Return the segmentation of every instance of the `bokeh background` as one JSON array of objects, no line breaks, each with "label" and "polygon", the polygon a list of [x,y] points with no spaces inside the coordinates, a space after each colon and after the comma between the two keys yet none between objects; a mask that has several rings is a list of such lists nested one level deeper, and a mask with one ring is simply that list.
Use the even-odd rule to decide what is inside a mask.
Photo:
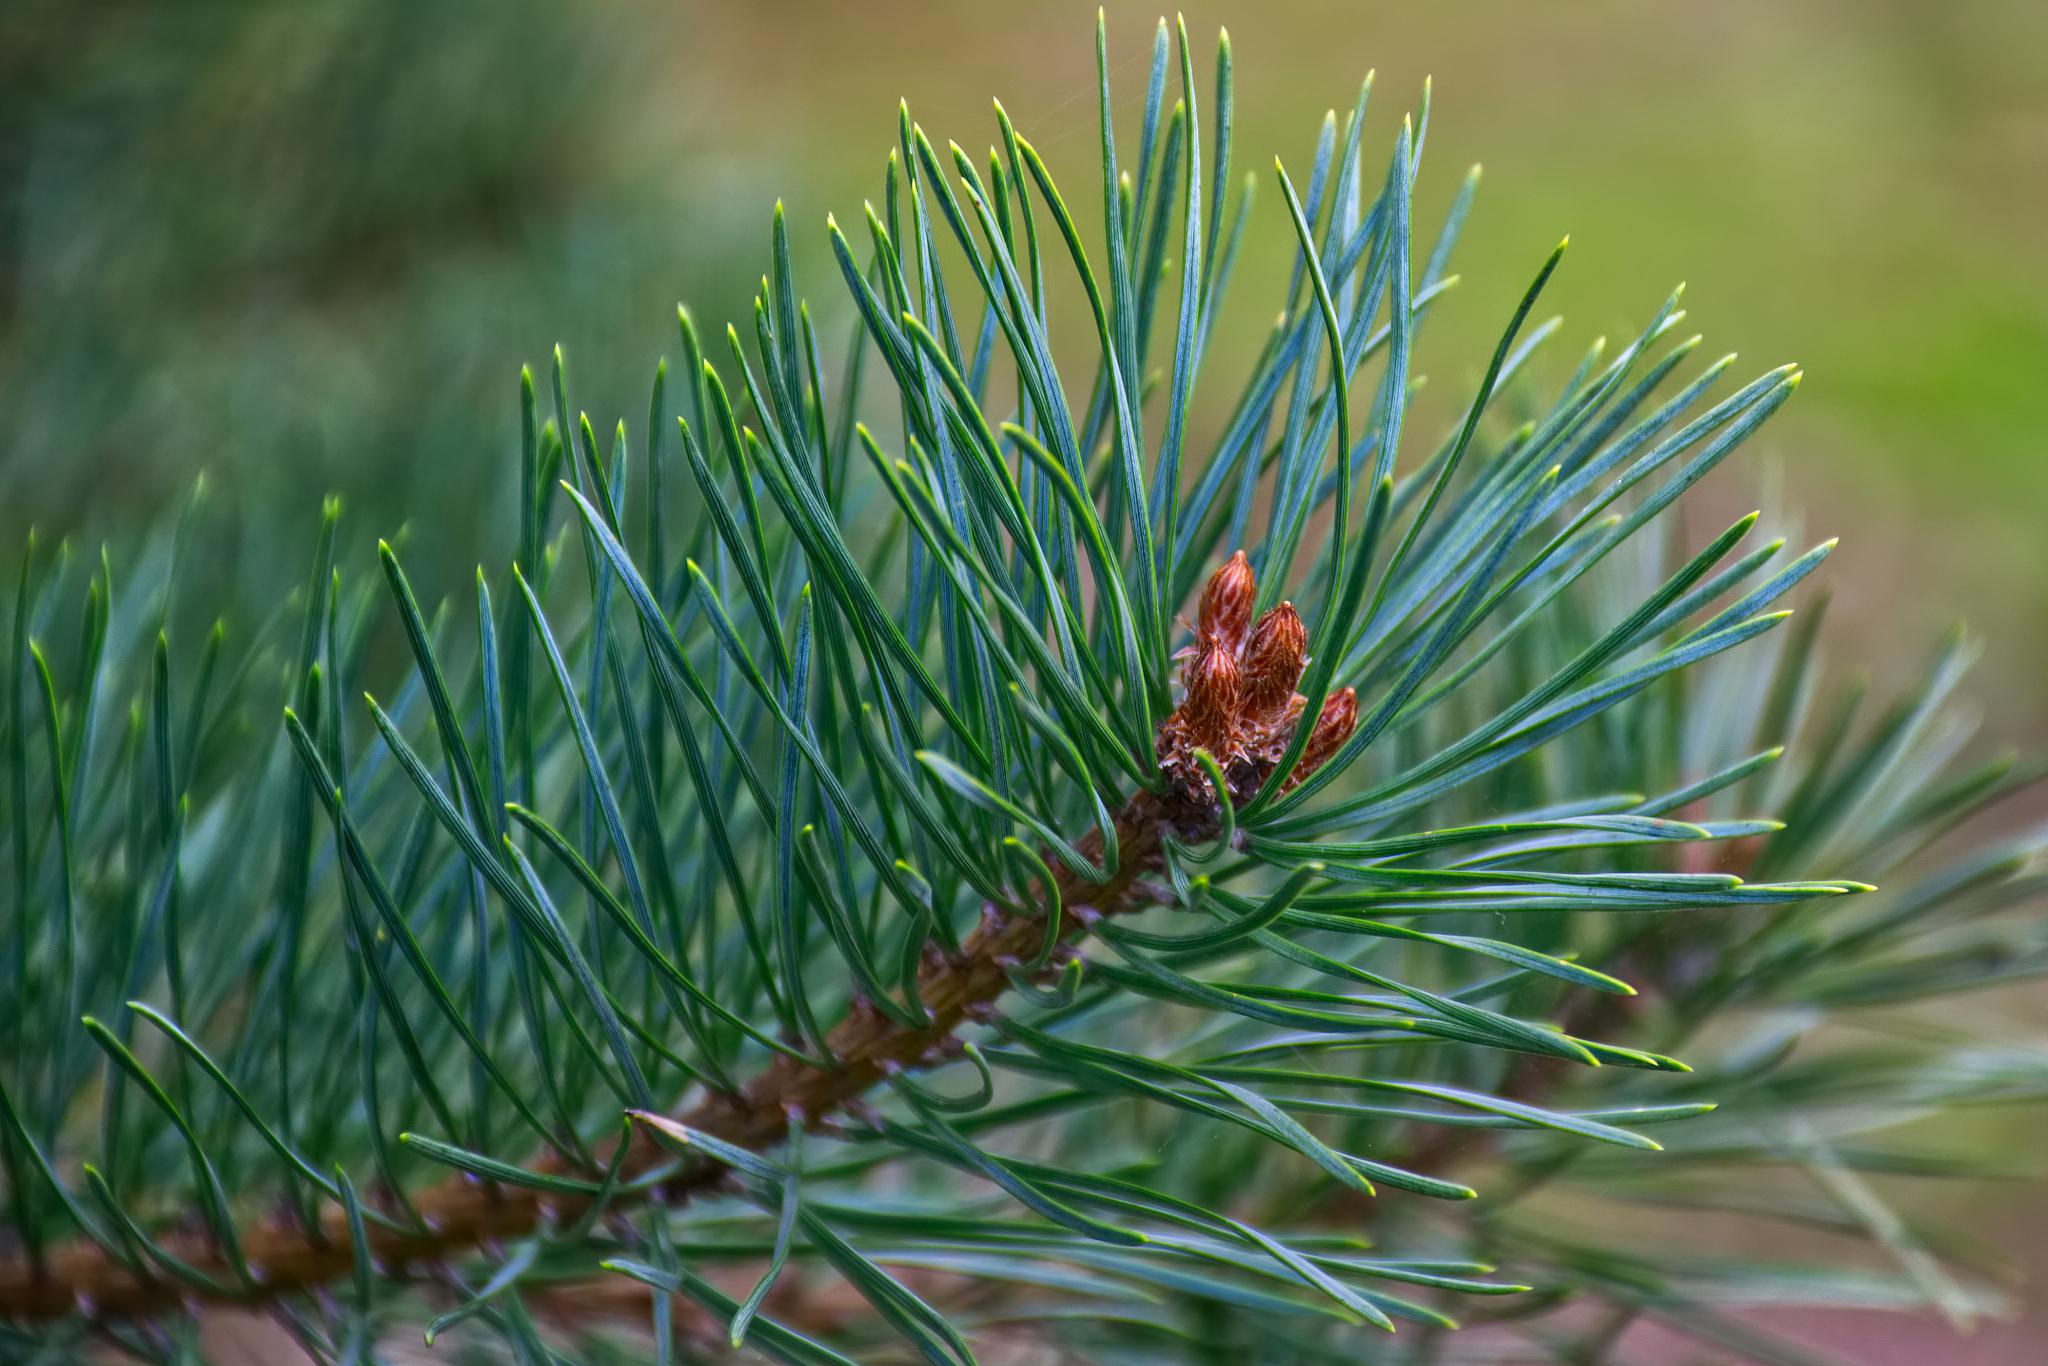
[{"label": "bokeh background", "polygon": [[[6,0],[0,4],[0,545],[34,522],[85,547],[160,523],[203,467],[210,474],[204,562],[229,622],[259,620],[304,566],[323,492],[343,494],[357,538],[410,527],[415,578],[444,585],[506,547],[519,368],[561,341],[593,420],[642,422],[655,357],[676,352],[675,303],[712,325],[748,318],[774,200],[787,204],[801,278],[826,321],[846,316],[821,227],[828,210],[857,225],[862,198],[879,195],[899,95],[933,136],[985,147],[996,93],[1089,215],[1094,130],[1092,3],[681,4],[670,0],[437,0],[433,3]],[[1986,646],[1975,692],[1991,735],[2020,745],[2048,740],[2048,550],[2048,7],[2037,0],[1631,0],[1291,3],[1190,4],[1204,64],[1218,24],[1230,26],[1238,65],[1237,168],[1306,167],[1321,116],[1378,69],[1368,144],[1382,146],[1433,75],[1435,107],[1418,207],[1433,222],[1471,162],[1486,164],[1476,210],[1420,356],[1425,422],[1464,400],[1513,301],[1561,233],[1574,244],[1545,305],[1567,318],[1561,366],[1596,334],[1630,335],[1675,282],[1687,281],[1692,324],[1756,368],[1797,359],[1809,380],[1711,497],[1791,502],[1815,534],[1845,534],[1831,567],[1834,659],[1893,681],[1917,665],[1937,631],[1963,618]],[[1262,339],[1292,245],[1269,182],[1205,375],[1228,378]],[[1108,28],[1127,120],[1138,113],[1156,9],[1113,3]],[[1969,1216],[2034,1260],[2040,1202],[1961,1193]],[[2040,1361],[2026,1329],[1980,1340],[1977,1360]],[[1891,1342],[1856,1360],[1963,1360]]]}]

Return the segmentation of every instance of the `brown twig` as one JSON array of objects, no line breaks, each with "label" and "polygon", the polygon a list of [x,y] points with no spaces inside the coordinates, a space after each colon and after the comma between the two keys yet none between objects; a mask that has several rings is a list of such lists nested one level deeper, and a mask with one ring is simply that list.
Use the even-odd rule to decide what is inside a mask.
[{"label": "brown twig", "polygon": [[[755,1150],[771,1148],[785,1136],[792,1115],[813,1124],[858,1098],[894,1068],[913,1069],[943,1060],[955,1031],[1009,988],[1006,964],[1029,958],[1044,938],[1043,920],[991,911],[955,955],[931,955],[919,973],[919,992],[931,1018],[923,1027],[907,1027],[860,1003],[828,1033],[832,1068],[812,1066],[781,1054],[741,1092],[711,1095],[677,1117],[691,1128]],[[53,1248],[38,1262],[18,1256],[0,1262],[0,1319],[19,1323],[47,1321],[78,1313],[99,1317],[129,1317],[195,1301],[257,1302],[310,1289],[349,1274],[353,1257],[345,1211],[331,1205],[312,1231],[288,1221],[270,1221],[240,1231],[240,1243],[254,1282],[244,1284],[209,1235],[192,1231],[166,1234],[160,1245],[221,1286],[217,1291],[165,1274],[139,1275],[88,1240]],[[411,1194],[420,1226],[406,1229],[368,1228],[371,1256],[388,1276],[466,1252],[490,1241],[523,1237],[547,1220],[575,1217],[582,1199],[463,1176]],[[1108,880],[1094,884],[1055,864],[1054,881],[1063,907],[1061,940],[1079,937],[1088,919],[1141,909],[1143,879],[1158,868],[1164,835],[1199,840],[1213,826],[1213,815],[1181,797],[1139,793],[1116,816],[1119,868]],[[708,1163],[686,1168],[657,1188],[663,1199],[682,1200],[722,1179],[725,1168]],[[674,1159],[637,1129],[621,1173],[628,1182]],[[550,1153],[531,1164],[541,1175],[569,1174],[562,1158]],[[1093,861],[1101,858],[1101,835],[1092,832],[1076,846]]]}]

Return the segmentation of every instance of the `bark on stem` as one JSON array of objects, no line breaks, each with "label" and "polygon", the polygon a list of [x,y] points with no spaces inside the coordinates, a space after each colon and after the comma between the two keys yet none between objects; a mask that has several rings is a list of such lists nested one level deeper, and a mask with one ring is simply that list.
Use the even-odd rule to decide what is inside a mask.
[{"label": "bark on stem", "polygon": [[[1030,957],[1044,939],[1041,918],[989,914],[954,956],[931,955],[919,973],[919,989],[932,1021],[922,1028],[905,1028],[872,1009],[854,1008],[827,1035],[837,1067],[817,1068],[780,1055],[739,1094],[709,1096],[676,1117],[686,1125],[750,1149],[766,1150],[784,1138],[792,1113],[814,1124],[866,1093],[890,1068],[915,1069],[944,1058],[946,1045],[975,1011],[995,1001],[1010,986],[1004,963]],[[176,1231],[158,1239],[164,1248],[222,1286],[215,1292],[165,1272],[141,1277],[83,1238],[50,1250],[38,1264],[21,1255],[0,1261],[0,1319],[15,1323],[49,1321],[77,1313],[100,1318],[134,1317],[192,1301],[258,1303],[310,1289],[351,1274],[352,1251],[345,1211],[332,1205],[311,1232],[294,1222],[265,1222],[240,1230],[241,1250],[258,1284],[243,1286],[208,1234]],[[368,1229],[372,1258],[389,1275],[468,1252],[487,1242],[525,1237],[546,1219],[572,1218],[584,1207],[578,1198],[458,1176],[410,1195],[423,1223],[417,1230]],[[1090,884],[1059,863],[1052,866],[1062,908],[1061,940],[1077,939],[1085,929],[1079,906],[1108,917],[1144,907],[1143,877],[1159,869],[1164,835],[1199,841],[1214,830],[1214,814],[1182,798],[1140,792],[1115,817],[1120,866],[1107,881]],[[724,1178],[725,1168],[706,1162],[656,1186],[664,1199],[682,1200]],[[630,1181],[674,1159],[637,1130],[621,1176]],[[531,1169],[546,1174],[572,1174],[558,1155],[535,1159]],[[1102,837],[1094,832],[1076,843],[1081,853],[1099,863]]]}]

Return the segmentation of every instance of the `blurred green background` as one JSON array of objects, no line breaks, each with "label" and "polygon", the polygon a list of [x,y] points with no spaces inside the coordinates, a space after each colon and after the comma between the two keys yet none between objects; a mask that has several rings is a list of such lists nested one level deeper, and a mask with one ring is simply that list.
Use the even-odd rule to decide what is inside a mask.
[{"label": "blurred green background", "polygon": [[[448,589],[509,549],[518,366],[565,344],[578,398],[602,430],[622,414],[638,434],[655,357],[677,352],[673,305],[687,299],[703,324],[748,319],[773,201],[786,201],[802,280],[824,320],[848,316],[821,227],[828,210],[852,225],[880,187],[899,95],[933,136],[985,148],[994,93],[1048,158],[1083,220],[1096,222],[1092,4],[681,4],[666,0],[256,3],[0,0],[0,535],[11,545],[32,521],[88,547],[161,522],[204,467],[216,506],[200,551],[218,608],[250,629],[304,571],[323,491],[344,494],[355,548],[410,523],[414,580]],[[1829,570],[1836,658],[1895,680],[1918,666],[1939,629],[1964,617],[1987,647],[1975,694],[2007,741],[2048,738],[2048,561],[2040,531],[2048,505],[2048,6],[2037,0],[1593,0],[1394,4],[1264,2],[1189,7],[1205,75],[1217,25],[1231,27],[1239,76],[1236,166],[1263,178],[1253,234],[1204,372],[1210,431],[1268,324],[1294,250],[1267,173],[1274,153],[1305,174],[1320,118],[1378,68],[1367,144],[1376,163],[1430,74],[1436,99],[1418,204],[1430,232],[1469,163],[1487,167],[1456,269],[1464,281],[1430,317],[1416,447],[1465,400],[1516,297],[1560,234],[1574,244],[1545,304],[1567,318],[1549,365],[1559,375],[1594,336],[1631,334],[1678,280],[1711,355],[1738,349],[1748,371],[1799,360],[1809,380],[1706,499],[1793,504],[1812,535],[1845,535]],[[1114,4],[1108,22],[1125,129],[1136,124],[1156,9]],[[2022,1201],[2000,1211],[1981,1195],[1970,1202],[2006,1241],[2039,1243]]]},{"label": "blurred green background", "polygon": [[[688,299],[702,321],[746,320],[773,199],[787,201],[804,279],[827,317],[845,312],[820,225],[878,193],[898,95],[933,134],[985,147],[996,93],[1087,210],[1093,124],[1091,4],[688,5],[648,0],[285,4],[8,1],[0,25],[0,531],[35,521],[97,539],[157,517],[204,467],[229,512],[209,522],[220,589],[253,612],[300,571],[321,491],[344,493],[360,535],[412,523],[424,568],[447,575],[503,547],[517,367],[561,340],[594,420],[643,420],[653,358],[675,348],[673,303]],[[1810,0],[1807,4],[1469,1],[1452,4],[1196,4],[1186,15],[1205,62],[1218,24],[1232,27],[1239,79],[1238,168],[1262,171],[1276,152],[1304,171],[1320,116],[1378,68],[1370,143],[1385,140],[1433,74],[1437,101],[1419,204],[1432,220],[1471,161],[1487,164],[1478,208],[1422,353],[1426,418],[1460,402],[1531,269],[1566,230],[1574,247],[1547,303],[1567,316],[1559,366],[1596,334],[1629,332],[1679,279],[1710,350],[1805,364],[1810,382],[1751,451],[1729,498],[1789,497],[1814,531],[1847,533],[1832,570],[1840,642],[1882,674],[1958,615],[1987,639],[1992,719],[2006,733],[2048,730],[2041,521],[2048,512],[2048,64],[2048,7],[2031,0]],[[1290,249],[1268,179],[1244,267],[1206,372],[1215,405],[1263,332]],[[1109,30],[1127,120],[1136,120],[1155,9],[1113,4]]]}]

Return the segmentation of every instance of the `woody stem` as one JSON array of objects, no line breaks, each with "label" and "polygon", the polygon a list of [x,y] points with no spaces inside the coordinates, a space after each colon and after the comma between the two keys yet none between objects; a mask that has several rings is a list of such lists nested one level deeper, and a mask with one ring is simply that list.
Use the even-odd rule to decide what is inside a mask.
[{"label": "woody stem", "polygon": [[[1045,938],[1042,918],[991,914],[967,937],[957,955],[931,955],[918,973],[919,995],[930,1017],[922,1026],[903,1025],[870,1008],[851,1010],[826,1036],[832,1066],[817,1066],[780,1054],[740,1092],[710,1095],[675,1117],[686,1126],[755,1151],[770,1149],[786,1135],[792,1117],[814,1125],[862,1096],[889,1071],[918,1068],[941,1056],[959,1028],[1008,990],[1007,964],[1029,957]],[[197,1274],[182,1277],[144,1263],[140,1273],[88,1239],[68,1243],[38,1258],[15,1256],[0,1261],[0,1320],[21,1323],[55,1320],[75,1312],[95,1317],[133,1317],[191,1301],[263,1303],[347,1276],[354,1260],[346,1211],[329,1205],[314,1226],[269,1221],[238,1230],[246,1281],[208,1234],[167,1233],[158,1245]],[[419,1219],[397,1229],[372,1224],[366,1234],[372,1259],[392,1275],[472,1251],[489,1241],[520,1238],[549,1221],[571,1219],[588,1207],[586,1197],[460,1176],[412,1193],[409,1203]],[[1176,797],[1139,792],[1115,817],[1118,869],[1102,882],[1088,882],[1063,864],[1054,864],[1053,881],[1063,913],[1057,938],[1069,942],[1085,932],[1083,907],[1105,917],[1144,908],[1144,874],[1158,870],[1167,834],[1197,842],[1214,829],[1214,814]],[[690,1163],[657,1184],[625,1188],[676,1159],[637,1128],[620,1170],[621,1187],[613,1201],[653,1197],[680,1202],[723,1179],[726,1169],[709,1162]],[[532,1160],[527,1170],[540,1177],[571,1175],[567,1161],[551,1151]],[[1091,861],[1100,861],[1103,843],[1093,831],[1076,845]],[[1045,904],[1045,888],[1032,888],[1036,904]]]}]

